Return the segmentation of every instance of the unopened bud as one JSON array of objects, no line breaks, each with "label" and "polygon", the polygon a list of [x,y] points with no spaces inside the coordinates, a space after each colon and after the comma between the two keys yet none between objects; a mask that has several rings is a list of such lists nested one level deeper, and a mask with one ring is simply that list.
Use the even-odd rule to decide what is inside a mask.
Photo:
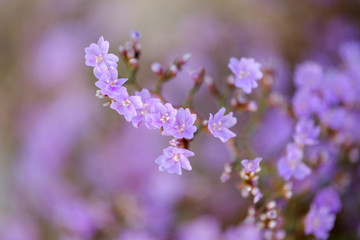
[{"label": "unopened bud", "polygon": [[131,41],[136,43],[139,42],[140,38],[140,33],[137,31],[131,31],[130,34]]},{"label": "unopened bud", "polygon": [[129,64],[132,69],[137,69],[139,66],[139,61],[137,59],[133,58],[132,57],[129,61]]},{"label": "unopened bud", "polygon": [[188,62],[189,58],[190,59],[192,55],[191,53],[187,53],[185,54],[181,57],[179,58],[178,63],[180,66],[181,66]]},{"label": "unopened bud", "polygon": [[101,92],[101,90],[96,90],[96,92],[95,96],[99,98],[104,98],[104,96]]},{"label": "unopened bud", "polygon": [[119,49],[119,51],[120,55],[125,56],[126,55],[126,51],[124,47],[125,46],[120,45],[118,49]]},{"label": "unopened bud", "polygon": [[151,65],[151,69],[153,73],[159,76],[163,75],[164,70],[163,69],[163,68],[160,63],[156,62]]},{"label": "unopened bud", "polygon": [[235,84],[235,79],[233,75],[229,75],[227,78],[227,84],[230,86],[234,86]]},{"label": "unopened bud", "polygon": [[269,209],[270,211],[270,209],[274,209],[276,206],[276,202],[275,201],[271,201],[269,202],[268,202],[266,206],[268,210]]},{"label": "unopened bud", "polygon": [[211,77],[207,76],[205,76],[204,81],[208,86],[209,87],[213,87],[214,85],[213,79]]},{"label": "unopened bud", "polygon": [[168,70],[171,77],[177,76],[176,75],[178,72],[178,67],[176,65],[172,64],[169,68]]},{"label": "unopened bud", "polygon": [[250,101],[247,105],[247,110],[253,112],[257,111],[258,109],[258,105],[256,101]]}]

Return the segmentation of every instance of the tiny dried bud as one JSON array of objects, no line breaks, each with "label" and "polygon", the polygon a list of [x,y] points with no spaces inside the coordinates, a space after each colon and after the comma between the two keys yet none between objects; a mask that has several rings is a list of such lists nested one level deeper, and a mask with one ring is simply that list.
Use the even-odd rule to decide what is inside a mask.
[{"label": "tiny dried bud", "polygon": [[164,72],[163,68],[160,63],[156,62],[151,65],[151,69],[153,73],[159,76],[162,76]]},{"label": "tiny dried bud", "polygon": [[169,73],[171,77],[176,76],[177,72],[178,74],[178,69],[176,65],[172,64],[169,68]]},{"label": "tiny dried bud", "polygon": [[205,76],[204,81],[208,86],[210,88],[214,87],[214,83],[212,78],[208,76]]},{"label": "tiny dried bud", "polygon": [[247,105],[247,110],[253,112],[254,112],[258,110],[258,106],[257,102],[253,101],[250,101]]},{"label": "tiny dried bud", "polygon": [[140,33],[137,31],[131,31],[130,34],[131,41],[135,43],[139,42],[140,38]]},{"label": "tiny dried bud", "polygon": [[272,229],[276,227],[277,223],[275,220],[271,220],[270,222],[269,220],[268,226],[271,230]]},{"label": "tiny dried bud", "polygon": [[137,59],[133,58],[132,57],[129,61],[129,64],[132,69],[137,69],[139,66],[139,61]]},{"label": "tiny dried bud", "polygon": [[267,212],[266,214],[269,219],[275,219],[277,216],[277,212],[274,208],[273,210]]},{"label": "tiny dried bud", "polygon": [[101,90],[96,90],[96,92],[95,96],[99,98],[104,98],[104,96],[101,92]]},{"label": "tiny dried bud", "polygon": [[130,49],[126,51],[126,57],[129,59],[135,58],[135,53],[133,49]]},{"label": "tiny dried bud", "polygon": [[177,64],[179,64],[181,66],[188,62],[189,58],[190,59],[192,55],[191,53],[187,53],[185,54],[181,57],[178,59]]},{"label": "tiny dried bud", "polygon": [[229,75],[227,78],[227,81],[226,81],[228,85],[232,87],[236,85],[234,85],[235,83],[235,79],[233,75]]},{"label": "tiny dried bud", "polygon": [[119,54],[123,56],[127,55],[126,54],[126,51],[124,47],[121,45],[120,45],[118,49],[119,49]]},{"label": "tiny dried bud", "polygon": [[270,210],[275,208],[276,206],[276,202],[275,201],[272,201],[268,202],[266,206],[268,210],[269,209]]},{"label": "tiny dried bud", "polygon": [[173,140],[169,140],[171,141],[169,142],[171,146],[176,147],[180,145],[180,141],[177,139],[171,139]]}]

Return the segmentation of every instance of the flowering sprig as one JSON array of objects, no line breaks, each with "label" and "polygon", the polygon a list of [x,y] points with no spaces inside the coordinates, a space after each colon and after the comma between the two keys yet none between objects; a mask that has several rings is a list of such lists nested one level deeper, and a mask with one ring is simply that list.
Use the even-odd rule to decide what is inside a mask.
[{"label": "flowering sprig", "polygon": [[[108,53],[109,47],[109,43],[101,36],[97,44],[92,44],[85,49],[86,55],[86,64],[93,67],[95,76],[99,79],[95,84],[99,89],[96,95],[100,98],[109,98],[108,104],[128,121],[132,123],[134,127],[139,127],[142,123],[149,129],[159,129],[164,136],[170,136],[179,140],[174,140],[172,146],[164,149],[163,155],[156,159],[156,163],[159,164],[159,169],[171,173],[181,174],[181,168],[191,171],[191,165],[187,158],[195,154],[188,150],[190,140],[194,138],[195,134],[202,130],[207,126],[210,133],[224,142],[237,135],[228,129],[235,125],[237,121],[232,112],[225,115],[226,108],[222,108],[213,116],[211,113],[209,120],[201,124],[202,122],[196,113],[191,109],[195,95],[198,91],[206,78],[204,69],[190,74],[194,81],[194,86],[190,91],[188,96],[184,103],[184,107],[174,108],[171,103],[165,101],[161,94],[163,84],[177,75],[177,74],[191,57],[191,54],[186,54],[176,60],[165,69],[158,63],[153,63],[151,67],[152,71],[159,77],[154,91],[152,92],[147,89],[142,89],[136,81],[135,75],[139,67],[139,58],[141,54],[140,36],[138,32],[133,31],[131,34],[131,41],[119,47],[120,55],[125,63],[129,72],[129,78],[118,78],[117,66],[118,58],[114,55]],[[126,86],[134,86],[137,90],[134,95],[130,95]],[[249,62],[255,66],[249,66],[249,71],[261,66],[252,60]],[[260,76],[257,71],[256,78]],[[223,96],[219,91],[218,96]],[[224,101],[226,97],[221,97]]]}]

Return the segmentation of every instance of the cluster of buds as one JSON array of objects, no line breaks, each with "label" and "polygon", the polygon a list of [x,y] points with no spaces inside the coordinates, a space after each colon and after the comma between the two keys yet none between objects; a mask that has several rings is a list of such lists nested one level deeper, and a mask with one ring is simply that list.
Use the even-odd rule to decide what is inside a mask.
[{"label": "cluster of buds", "polygon": [[237,94],[237,95],[230,99],[230,106],[233,110],[234,109],[241,111],[247,111],[254,112],[258,110],[258,105],[256,101],[250,100],[250,101],[242,94]]},{"label": "cluster of buds", "polygon": [[291,182],[286,182],[283,187],[282,190],[282,192],[284,199],[289,200],[293,195],[293,190],[292,192],[293,187],[293,183]]},{"label": "cluster of buds", "polygon": [[153,73],[157,76],[162,79],[170,79],[176,76],[177,74],[182,68],[189,60],[191,58],[191,54],[189,53],[187,53],[182,56],[178,58],[165,69],[160,63],[156,62],[151,65],[151,69]]},{"label": "cluster of buds", "polygon": [[282,220],[278,213],[278,209],[276,207],[276,201],[268,201],[265,206],[257,210],[254,206],[250,207],[248,211],[248,214],[244,222],[250,224],[255,224],[259,230],[263,231],[264,239],[269,240],[281,240],[285,238],[285,231],[279,227],[282,225]]},{"label": "cluster of buds", "polygon": [[119,48],[119,52],[124,61],[130,68],[134,70],[138,68],[139,66],[139,59],[141,52],[140,36],[139,32],[135,31],[132,31],[130,35],[131,36],[131,40],[130,41],[125,43],[124,46],[120,45]]},{"label": "cluster of buds", "polygon": [[231,174],[233,169],[233,167],[231,163],[227,163],[224,165],[224,169],[220,177],[220,181],[223,183],[230,179]]},{"label": "cluster of buds", "polygon": [[242,164],[243,167],[239,174],[243,181],[238,185],[243,197],[247,197],[251,194],[254,198],[254,203],[257,203],[260,199],[262,196],[262,192],[261,194],[259,187],[258,189],[258,184],[259,174],[261,170],[260,165],[262,158],[257,158],[251,161],[246,159],[242,160],[241,164]]}]

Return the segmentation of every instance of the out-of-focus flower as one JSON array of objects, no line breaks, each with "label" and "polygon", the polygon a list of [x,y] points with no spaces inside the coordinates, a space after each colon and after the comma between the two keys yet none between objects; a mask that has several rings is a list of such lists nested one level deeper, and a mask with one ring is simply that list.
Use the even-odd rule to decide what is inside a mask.
[{"label": "out-of-focus flower", "polygon": [[320,239],[327,239],[329,234],[327,233],[333,228],[335,219],[335,215],[331,213],[327,207],[321,207],[319,208],[315,206],[313,206],[310,210],[310,211],[307,215],[305,221],[305,232],[307,235],[312,234],[317,238]]},{"label": "out-of-focus flower", "polygon": [[263,239],[261,231],[255,225],[249,224],[242,224],[237,227],[233,228],[229,228],[224,234],[224,240],[236,240],[240,239],[253,240],[259,240]]},{"label": "out-of-focus flower", "polygon": [[168,128],[164,130],[163,134],[167,136],[172,136],[179,139],[183,138],[192,139],[194,136],[195,131],[196,133],[197,128],[194,124],[197,117],[196,114],[191,114],[190,110],[187,108],[185,109],[181,108],[177,111],[175,123]]},{"label": "out-of-focus flower", "polygon": [[278,171],[279,175],[283,177],[285,180],[289,180],[292,177],[299,180],[303,179],[311,173],[311,169],[304,163],[302,161],[303,156],[303,152],[297,145],[293,143],[289,143],[286,148],[286,156],[281,158],[278,163],[277,166]]},{"label": "out-of-focus flower", "polygon": [[318,140],[317,139],[320,133],[320,126],[316,127],[314,123],[315,122],[310,119],[300,119],[297,124],[295,132],[294,139],[296,143],[303,146],[308,145],[313,145],[317,144]]},{"label": "out-of-focus flower", "polygon": [[232,127],[236,124],[237,120],[234,116],[233,118],[233,114],[231,111],[229,114],[225,115],[224,114],[226,110],[223,106],[214,116],[210,113],[210,117],[208,123],[208,128],[211,133],[216,137],[220,139],[222,142],[226,142],[227,140],[236,136],[237,135],[228,129]]},{"label": "out-of-focus flower", "polygon": [[186,149],[174,147],[168,147],[163,150],[163,155],[162,155],[155,160],[155,161],[159,166],[159,170],[161,171],[165,171],[165,170],[169,173],[175,173],[181,176],[182,172],[181,168],[183,168],[190,171],[193,169],[192,168],[188,159],[188,157],[190,157],[196,155],[192,152]]},{"label": "out-of-focus flower", "polygon": [[255,88],[258,86],[257,81],[261,79],[263,76],[263,74],[260,69],[261,68],[261,64],[255,61],[254,59],[250,58],[242,58],[239,60],[233,57],[231,58],[230,58],[228,66],[235,76],[235,86],[239,88],[242,88],[245,93],[250,94],[253,88]]},{"label": "out-of-focus flower", "polygon": [[297,87],[304,87],[310,89],[314,89],[318,88],[321,82],[323,76],[323,72],[322,68],[318,63],[311,61],[307,61],[297,66],[295,73],[294,80]]},{"label": "out-of-focus flower", "polygon": [[121,115],[123,115],[128,122],[130,122],[132,118],[136,116],[137,115],[137,111],[135,110],[142,108],[143,104],[140,96],[129,96],[126,88],[124,87],[120,87],[119,90],[119,95],[115,95],[114,99],[115,101],[111,103],[110,107],[115,110]]},{"label": "out-of-focus flower", "polygon": [[328,208],[330,212],[335,213],[339,212],[340,211],[342,206],[341,203],[339,196],[335,190],[331,187],[328,187],[318,192],[315,197],[312,203],[312,205],[314,205],[318,207],[319,208],[323,206]]},{"label": "out-of-focus flower", "polygon": [[196,219],[181,226],[178,232],[178,240],[197,240],[201,239],[212,240],[219,240],[220,238],[220,232],[221,232],[219,223],[216,219],[216,218],[209,216],[203,216],[201,217]]}]

